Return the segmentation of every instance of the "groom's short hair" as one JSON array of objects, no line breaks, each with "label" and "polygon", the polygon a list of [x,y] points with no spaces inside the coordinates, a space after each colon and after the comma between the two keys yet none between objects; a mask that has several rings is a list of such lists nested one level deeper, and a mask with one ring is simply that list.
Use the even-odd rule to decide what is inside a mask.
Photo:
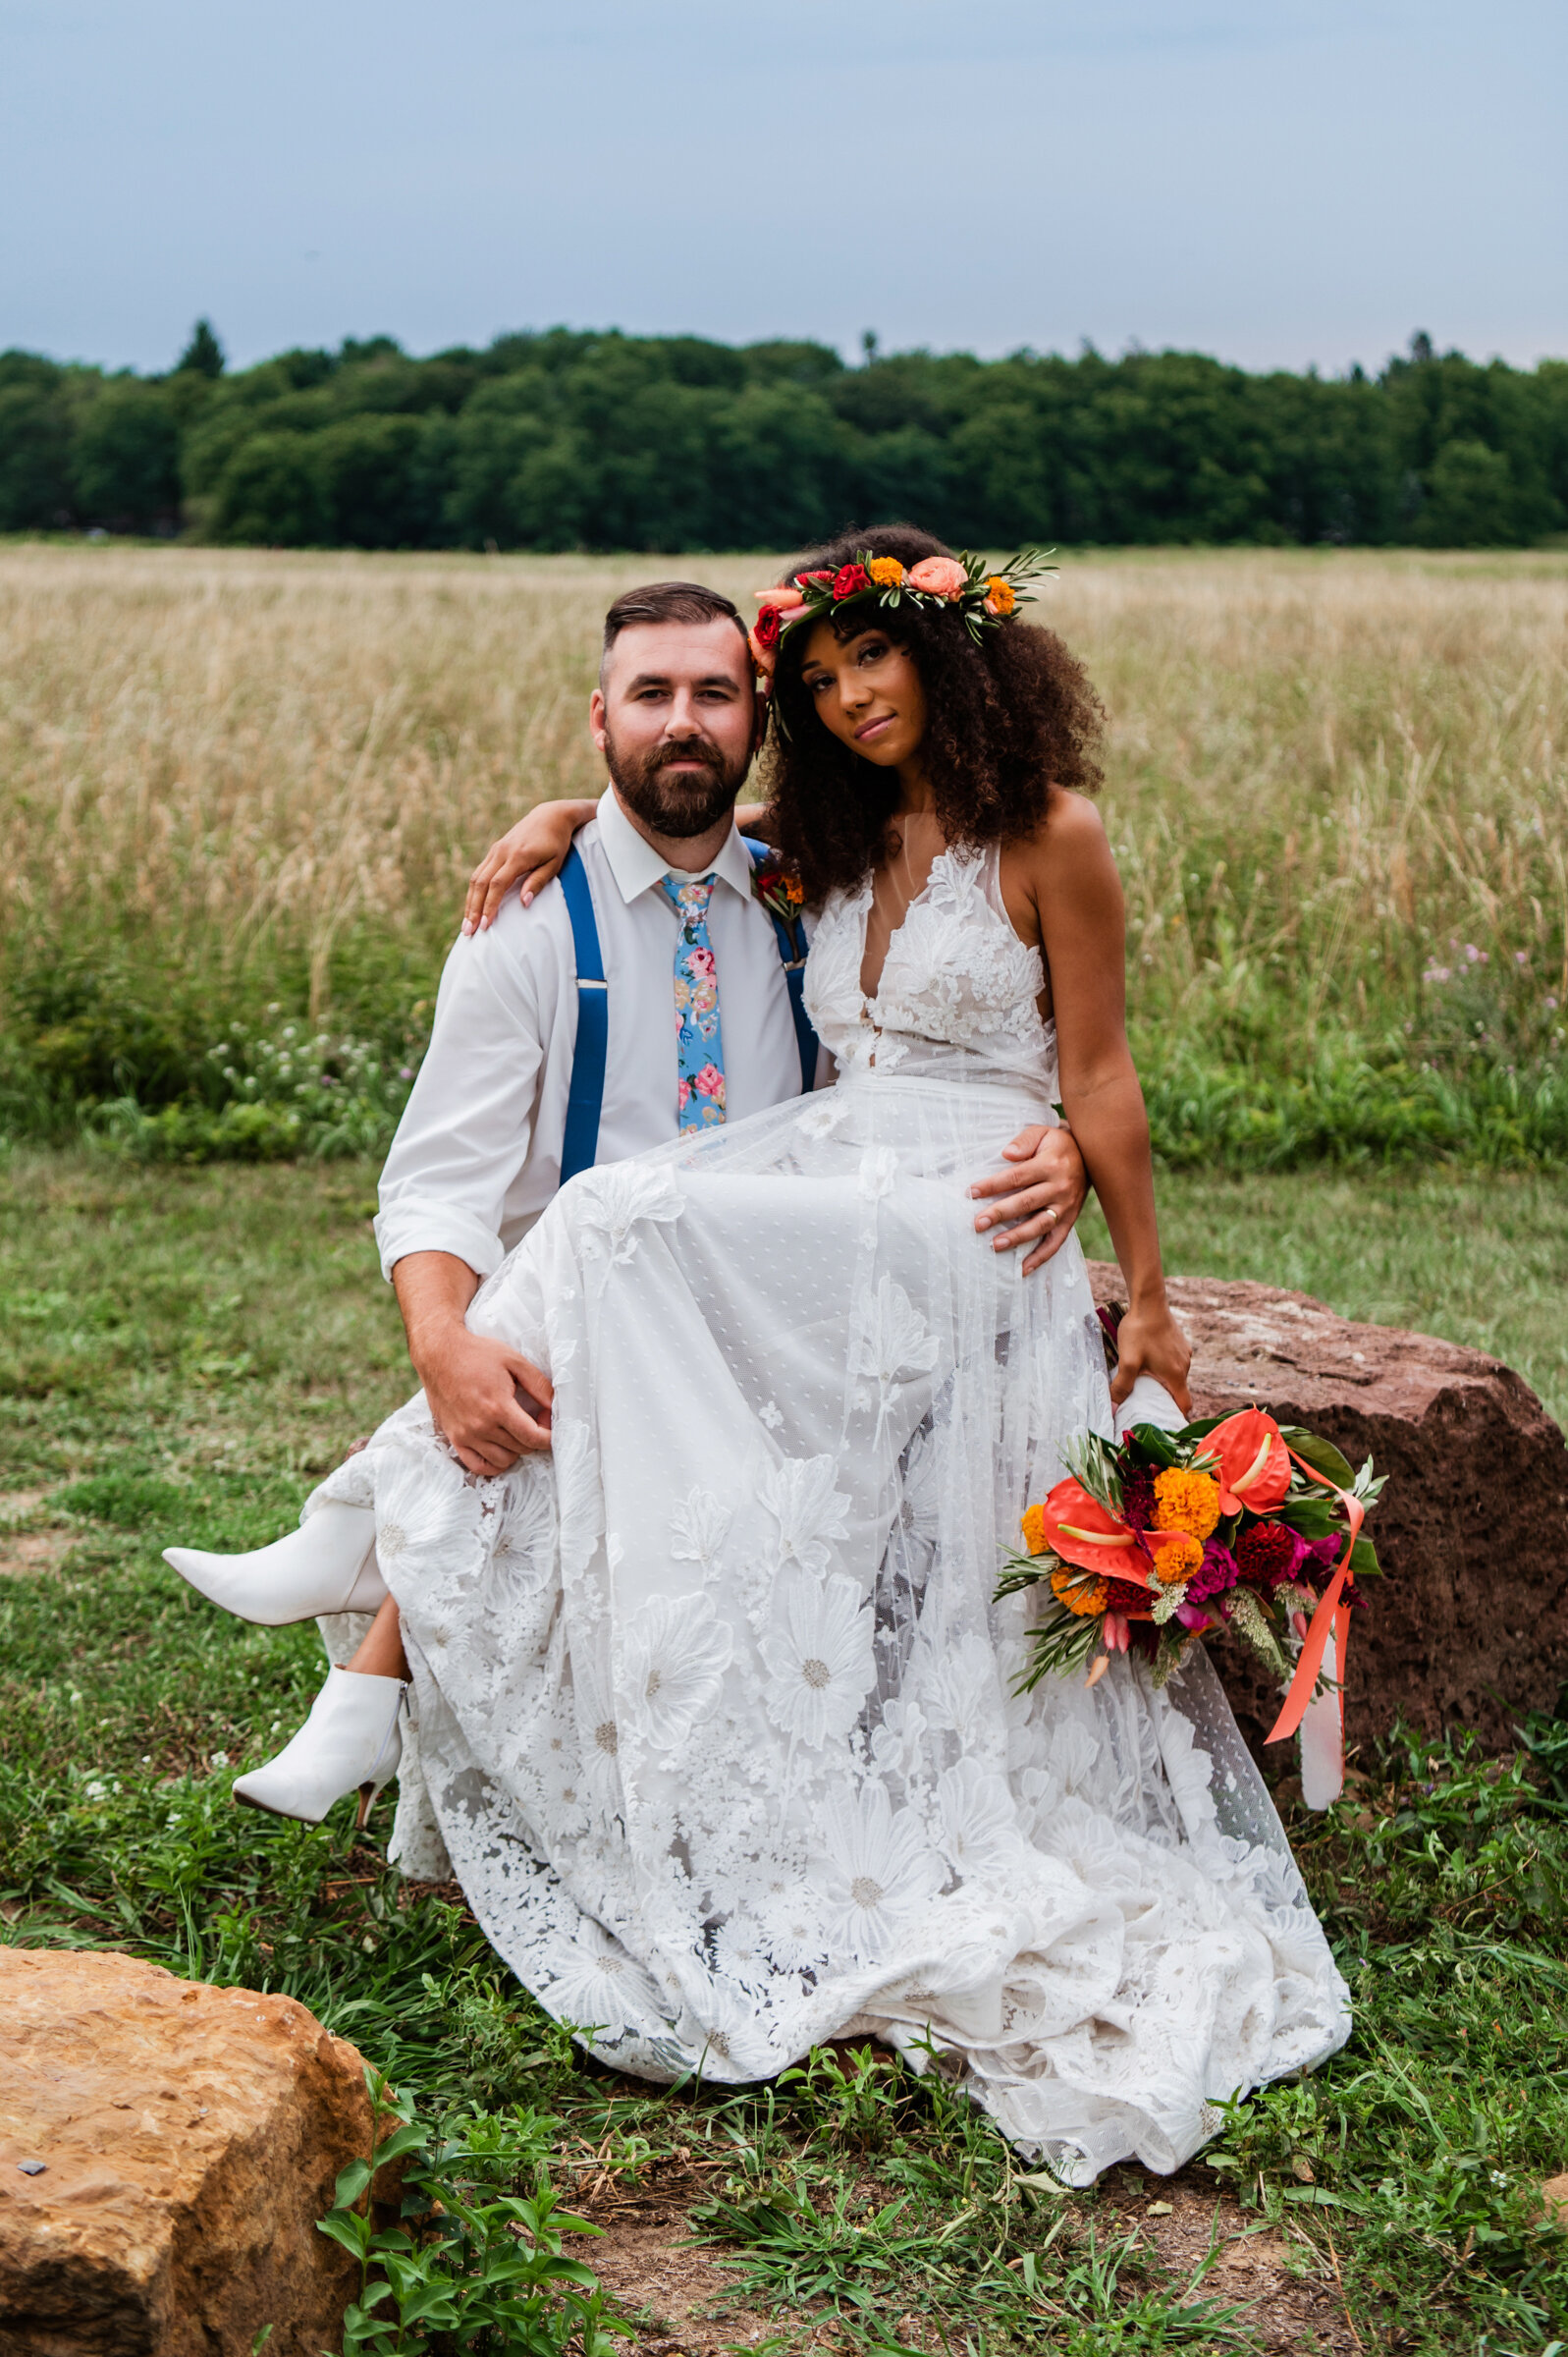
[{"label": "groom's short hair", "polygon": [[734,604],[720,593],[694,581],[671,580],[642,585],[624,592],[609,607],[604,624],[603,655],[606,660],[622,630],[638,625],[678,624],[699,625],[726,618],[733,622],[744,643],[747,637],[747,624]]}]

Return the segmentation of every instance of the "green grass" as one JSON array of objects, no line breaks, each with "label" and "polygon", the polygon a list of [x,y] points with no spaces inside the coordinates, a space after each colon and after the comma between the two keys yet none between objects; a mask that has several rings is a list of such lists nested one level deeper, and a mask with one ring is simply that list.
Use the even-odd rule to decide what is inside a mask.
[{"label": "green grass", "polygon": [[[589,2177],[635,2192],[678,2165],[703,2171],[690,2230],[710,2237],[748,2306],[772,2310],[772,2343],[1000,2357],[1043,2346],[1069,2352],[1261,2349],[1278,2336],[1215,2261],[1237,2225],[1266,2228],[1282,2270],[1367,2351],[1541,2352],[1568,2332],[1568,2235],[1542,2221],[1537,2188],[1568,2164],[1568,1725],[1541,1721],[1510,1763],[1394,1745],[1334,1813],[1294,1827],[1303,1866],[1357,1998],[1353,2042],[1325,2070],[1239,2107],[1208,2158],[1183,2174],[1219,2224],[1185,2257],[1161,2238],[1163,2184],[1121,2168],[1087,2195],[1063,2196],[1020,2164],[971,2109],[902,2070],[829,2053],[757,2092],[652,2091],[585,2065],[492,1956],[452,1892],[407,1891],[384,1867],[378,1836],[353,1836],[347,1805],[318,1831],[234,1809],[227,1792],[236,1764],[265,1755],[301,1711],[321,1672],[313,1631],[254,1631],[209,1611],[158,1562],[169,1536],[234,1548],[274,1534],[319,1470],[406,1391],[394,1305],[373,1272],[368,1167],[147,1169],[43,1154],[0,1163],[0,1517],[65,1548],[53,1567],[0,1577],[0,1899],[7,1938],[124,1946],[186,1974],[290,1991],[361,2047],[445,2133],[460,2133],[486,2182],[578,2199]],[[1401,1187],[1322,1174],[1241,1182],[1185,1174],[1162,1186],[1171,1264],[1299,1283],[1348,1310],[1435,1327],[1524,1363],[1560,1408],[1567,1389],[1554,1315],[1568,1269],[1568,1182],[1529,1177],[1485,1184],[1432,1174]]]}]

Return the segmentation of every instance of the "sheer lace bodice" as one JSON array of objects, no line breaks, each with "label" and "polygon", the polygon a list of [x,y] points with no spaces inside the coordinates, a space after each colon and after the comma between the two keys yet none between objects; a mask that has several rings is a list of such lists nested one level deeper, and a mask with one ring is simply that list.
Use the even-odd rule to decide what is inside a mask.
[{"label": "sheer lace bodice", "polygon": [[992,844],[977,850],[957,847],[938,854],[926,884],[892,936],[876,995],[868,1001],[861,992],[861,972],[873,883],[869,876],[855,892],[831,895],[814,930],[804,995],[815,1025],[842,1070],[938,1075],[954,1079],[1005,1078],[1033,1083],[1049,1101],[1056,1092],[1054,1027],[1041,1019],[1038,1003],[1046,981],[1041,952],[1019,940],[1004,909],[1000,883],[1000,848]]},{"label": "sheer lace bodice", "polygon": [[554,1450],[491,1480],[465,1476],[418,1396],[316,1494],[375,1507],[382,1570],[400,1605],[417,1698],[417,1751],[406,1753],[396,1855],[423,1874],[452,1863],[488,1937],[530,1988],[612,2064],[653,2078],[742,2082],[772,2075],[822,2039],[873,2033],[958,2079],[1017,2144],[1080,2182],[1129,2153],[1169,2170],[1215,2131],[1218,2101],[1327,2055],[1348,2033],[1345,1994],[1257,1769],[1201,1656],[1162,1687],[1126,1655],[1090,1690],[1080,1676],[1018,1693],[1032,1604],[995,1592],[1023,1508],[1059,1475],[1069,1435],[1112,1427],[1100,1332],[1076,1237],[1031,1278],[975,1233],[969,1189],[1024,1123],[1054,1118],[1054,1043],[1038,1011],[1042,959],[1014,936],[1000,898],[997,855],[945,853],[892,938],[874,1001],[859,990],[869,889],[829,903],[811,949],[807,1003],[842,1075],[834,1088],[573,1178],[475,1301],[468,1320],[548,1369],[554,1384]]}]

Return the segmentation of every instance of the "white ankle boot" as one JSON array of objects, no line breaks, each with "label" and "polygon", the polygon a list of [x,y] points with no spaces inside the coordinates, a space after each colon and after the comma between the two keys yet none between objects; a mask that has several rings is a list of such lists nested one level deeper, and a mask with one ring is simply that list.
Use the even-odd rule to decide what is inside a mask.
[{"label": "white ankle boot", "polygon": [[299,1527],[266,1548],[228,1557],[183,1548],[164,1549],[164,1560],[211,1602],[251,1622],[275,1626],[300,1621],[325,1614],[376,1611],[389,1595],[375,1559],[375,1517],[372,1509],[329,1502]]},{"label": "white ankle boot", "polygon": [[403,1680],[332,1668],[303,1727],[276,1758],[234,1781],[233,1794],[237,1801],[312,1824],[320,1823],[338,1800],[356,1788],[360,1796],[356,1825],[362,1828],[377,1795],[398,1770],[402,1748],[401,1722],[408,1689]]}]

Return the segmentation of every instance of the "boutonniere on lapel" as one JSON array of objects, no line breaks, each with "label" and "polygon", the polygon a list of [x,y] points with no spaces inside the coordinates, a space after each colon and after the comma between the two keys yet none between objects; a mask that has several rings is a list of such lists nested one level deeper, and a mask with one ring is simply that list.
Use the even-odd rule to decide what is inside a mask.
[{"label": "boutonniere on lapel", "polygon": [[752,868],[752,892],[771,914],[787,926],[792,926],[800,917],[804,903],[803,891],[798,879],[775,857],[754,862]]}]

